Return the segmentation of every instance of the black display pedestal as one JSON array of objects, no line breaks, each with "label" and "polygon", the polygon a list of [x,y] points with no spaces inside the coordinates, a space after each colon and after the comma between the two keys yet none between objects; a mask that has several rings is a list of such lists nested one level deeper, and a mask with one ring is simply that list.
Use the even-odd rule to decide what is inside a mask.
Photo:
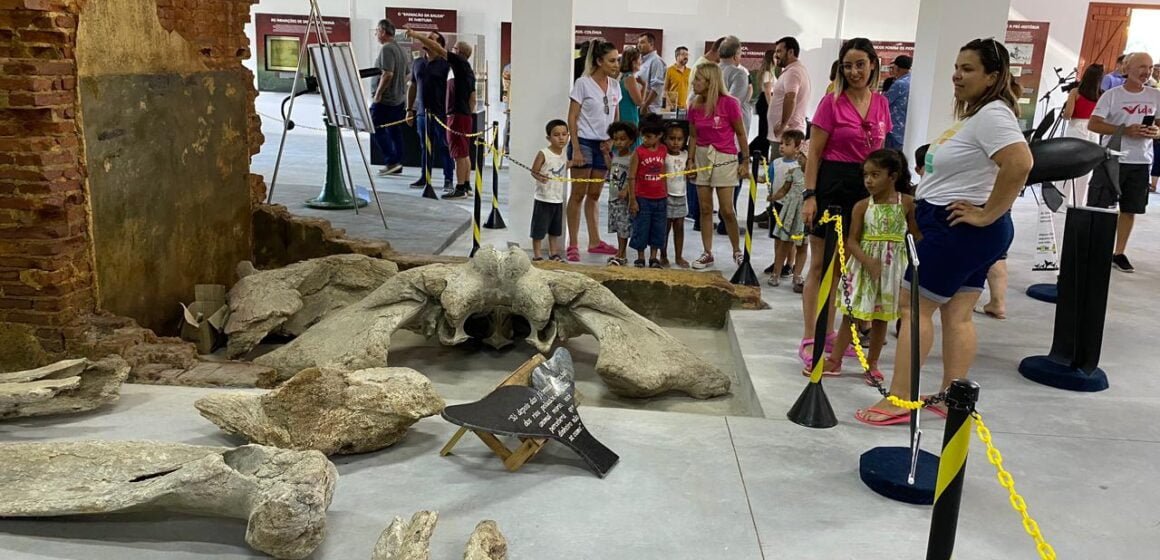
[{"label": "black display pedestal", "polygon": [[1094,392],[1108,389],[1107,375],[1098,367],[1101,350],[1109,288],[1112,252],[1116,236],[1117,216],[1116,211],[1087,208],[1069,208],[1066,221],[1060,271],[1053,343],[1049,355],[1029,357],[1022,361],[1018,370],[1024,377],[1041,384],[1072,391]]}]

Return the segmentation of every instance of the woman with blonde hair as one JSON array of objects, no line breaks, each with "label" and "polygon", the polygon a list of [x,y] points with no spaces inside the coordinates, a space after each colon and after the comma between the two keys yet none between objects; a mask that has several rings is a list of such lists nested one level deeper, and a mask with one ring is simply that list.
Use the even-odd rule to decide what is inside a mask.
[{"label": "woman with blonde hair", "polygon": [[720,67],[714,63],[696,67],[693,80],[694,97],[688,111],[689,129],[689,148],[693,152],[688,164],[689,170],[698,169],[694,182],[697,188],[702,228],[703,254],[692,264],[692,268],[699,270],[714,266],[712,248],[714,191],[719,204],[719,215],[724,222],[732,246],[735,263],[740,264],[743,255],[739,247],[739,233],[733,205],[733,194],[741,179],[748,178],[750,155],[740,102],[727,93]]}]

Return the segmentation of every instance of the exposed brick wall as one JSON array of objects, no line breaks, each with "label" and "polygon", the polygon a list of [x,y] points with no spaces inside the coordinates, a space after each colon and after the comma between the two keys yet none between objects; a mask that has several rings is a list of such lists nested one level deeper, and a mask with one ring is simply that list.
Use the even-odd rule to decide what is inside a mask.
[{"label": "exposed brick wall", "polygon": [[[84,17],[85,0],[0,0],[0,339],[14,333],[32,334],[49,356],[67,351],[67,342],[79,339],[85,328],[83,322],[94,310],[95,300],[93,244],[82,129],[80,125],[76,49],[78,21]],[[233,70],[250,75],[240,62],[250,57],[250,46],[244,32],[253,0],[155,0],[160,24],[194,44],[209,70]],[[263,144],[259,118],[250,112],[246,142],[253,156]],[[250,184],[256,203],[264,191],[261,176],[251,175]],[[247,92],[251,105],[258,92],[251,86]]]},{"label": "exposed brick wall", "polygon": [[[259,0],[156,0],[160,23],[166,30],[178,32],[183,38],[192,43],[203,56],[206,65],[215,70],[238,70],[251,76],[247,93],[252,104],[259,92],[253,87],[252,73],[240,64],[251,57],[249,38],[245,35],[244,27],[250,20],[250,6]],[[264,141],[261,131],[261,122],[255,110],[249,116],[248,141],[251,156],[259,152]],[[251,190],[255,204],[264,202],[265,186],[262,176],[252,174],[250,178]]]},{"label": "exposed brick wall", "polygon": [[0,203],[0,323],[28,325],[46,352],[63,352],[66,338],[78,336],[82,329],[76,325],[76,318],[93,310],[92,242],[85,189],[85,161],[77,119],[77,83],[75,51],[79,4],[71,0],[0,0]]}]

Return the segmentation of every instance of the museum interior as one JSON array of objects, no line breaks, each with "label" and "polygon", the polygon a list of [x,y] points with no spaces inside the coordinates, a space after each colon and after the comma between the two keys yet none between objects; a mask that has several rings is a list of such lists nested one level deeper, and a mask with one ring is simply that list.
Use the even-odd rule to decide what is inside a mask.
[{"label": "museum interior", "polygon": [[1151,558],[1160,546],[1160,486],[1150,481],[1159,459],[1160,378],[1149,373],[1151,338],[1160,328],[1160,221],[1155,217],[1160,163],[1160,1],[1012,0],[493,0],[0,0],[0,497],[0,557],[6,560],[164,558],[747,560]]}]

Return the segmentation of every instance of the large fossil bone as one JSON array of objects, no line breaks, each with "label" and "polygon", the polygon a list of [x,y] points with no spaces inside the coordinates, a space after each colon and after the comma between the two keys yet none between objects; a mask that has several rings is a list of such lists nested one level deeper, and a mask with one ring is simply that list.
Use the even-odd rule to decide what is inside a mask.
[{"label": "large fossil bone", "polygon": [[259,363],[276,369],[284,379],[308,367],[334,367],[354,370],[385,366],[393,332],[403,327],[429,337],[436,336],[445,345],[459,344],[474,335],[481,318],[491,317],[492,332],[483,338],[498,347],[511,341],[504,336],[508,332],[527,331],[526,340],[545,354],[558,339],[591,333],[601,344],[596,370],[615,394],[633,397],[648,397],[671,391],[681,391],[699,399],[728,394],[731,379],[650,321],[632,311],[598,282],[578,273],[534,269],[525,253],[517,249],[502,253],[485,246],[470,262],[459,265],[431,265],[400,272],[364,299],[328,317],[285,346],[255,360]]},{"label": "large fossil bone", "polygon": [[171,511],[248,520],[245,539],[253,548],[279,558],[298,559],[308,556],[323,540],[326,517],[337,477],[335,468],[319,451],[295,451],[252,445],[232,449],[156,442],[93,442],[27,443],[0,444],[0,517],[43,517],[142,511]]}]

